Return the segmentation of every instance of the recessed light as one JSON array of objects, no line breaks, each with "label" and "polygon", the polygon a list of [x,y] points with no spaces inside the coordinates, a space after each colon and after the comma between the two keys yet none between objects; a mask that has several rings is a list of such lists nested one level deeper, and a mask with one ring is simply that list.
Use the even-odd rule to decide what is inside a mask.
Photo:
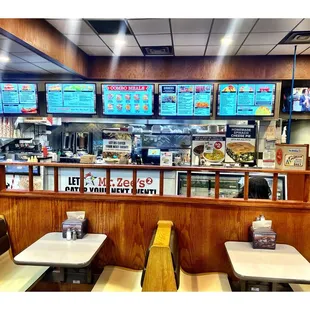
[{"label": "recessed light", "polygon": [[221,44],[223,45],[227,45],[226,46],[231,44],[233,40],[229,37],[223,37],[221,40]]},{"label": "recessed light", "polygon": [[115,45],[120,46],[121,46],[125,45],[126,41],[121,39],[116,39],[115,41]]},{"label": "recessed light", "polygon": [[10,58],[9,57],[4,55],[0,55],[0,62],[9,62],[10,60]]}]

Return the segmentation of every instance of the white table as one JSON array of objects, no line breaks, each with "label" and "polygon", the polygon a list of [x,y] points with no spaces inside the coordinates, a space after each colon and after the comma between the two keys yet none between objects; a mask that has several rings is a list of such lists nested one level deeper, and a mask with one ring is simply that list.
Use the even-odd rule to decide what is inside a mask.
[{"label": "white table", "polygon": [[235,276],[240,279],[246,281],[261,281],[275,283],[310,283],[310,263],[292,246],[284,244],[277,244],[275,250],[263,249],[253,249],[251,242],[234,242],[230,241],[225,243],[226,248]]},{"label": "white table", "polygon": [[25,265],[48,266],[53,267],[76,268],[83,268],[89,266],[94,257],[98,253],[107,237],[105,234],[86,234],[83,239],[80,239],[68,241],[62,237],[62,233],[58,232],[53,232],[45,235],[16,256],[14,258],[14,262],[19,265]]}]

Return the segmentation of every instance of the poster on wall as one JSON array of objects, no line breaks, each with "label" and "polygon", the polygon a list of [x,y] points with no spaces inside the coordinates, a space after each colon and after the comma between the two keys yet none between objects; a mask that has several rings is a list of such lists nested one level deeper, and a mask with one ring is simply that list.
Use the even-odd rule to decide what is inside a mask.
[{"label": "poster on wall", "polygon": [[[9,190],[28,190],[29,188],[29,177],[30,176],[26,175],[6,174],[6,189]],[[43,190],[43,178],[40,176],[34,176],[33,179],[33,186],[34,190]]]},{"label": "poster on wall", "polygon": [[192,142],[192,165],[208,165],[214,163],[220,163],[224,161],[225,157],[225,135],[214,135],[206,134],[204,135],[193,135]]},{"label": "poster on wall", "polygon": [[276,169],[291,170],[307,170],[307,164],[309,153],[309,144],[276,144]]},{"label": "poster on wall", "polygon": [[104,131],[103,134],[103,156],[106,157],[110,157],[114,155],[119,158],[120,153],[122,153],[131,154],[132,148],[132,135],[128,133],[124,132]]},{"label": "poster on wall", "polygon": [[[133,183],[132,172],[131,170],[111,170],[110,183],[110,190],[111,194],[132,194]],[[159,171],[137,171],[137,194],[150,195],[159,195]],[[84,193],[106,193],[106,171],[103,169],[85,169],[84,180]],[[72,168],[68,169],[60,169],[59,176],[60,174],[59,183],[59,191],[68,192],[79,192],[80,188],[80,182],[79,169]]]},{"label": "poster on wall", "polygon": [[225,162],[246,163],[254,163],[256,156],[256,125],[227,125],[226,138],[226,149]]}]

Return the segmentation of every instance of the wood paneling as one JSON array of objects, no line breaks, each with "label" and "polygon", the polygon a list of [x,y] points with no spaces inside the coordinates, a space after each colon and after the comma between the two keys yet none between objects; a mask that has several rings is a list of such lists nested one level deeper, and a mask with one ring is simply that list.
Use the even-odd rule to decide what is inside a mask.
[{"label": "wood paneling", "polygon": [[0,19],[0,31],[2,29],[6,32],[5,35],[11,34],[15,38],[19,39],[28,49],[29,47],[36,52],[38,51],[46,55],[57,62],[58,62],[70,70],[87,78],[88,72],[88,56],[81,50],[46,21],[43,19]]},{"label": "wood paneling", "polygon": [[179,237],[181,267],[186,271],[192,273],[199,272],[220,271],[229,273],[232,277],[232,272],[224,246],[224,242],[230,240],[248,241],[248,229],[254,219],[260,214],[273,221],[273,227],[277,233],[277,242],[291,244],[310,261],[310,250],[308,238],[310,231],[310,210],[278,209],[271,209],[266,206],[253,209],[249,201],[247,206],[240,207],[218,206],[210,204],[189,204],[163,203],[155,202],[151,199],[144,202],[122,201],[107,201],[103,199],[101,201],[63,200],[52,197],[48,199],[41,199],[10,197],[0,197],[0,214],[4,214],[7,220],[14,256],[46,233],[54,231],[61,231],[61,223],[66,217],[66,211],[85,210],[89,223],[89,233],[104,233],[108,235],[108,239],[94,261],[93,266],[95,272],[101,270],[104,265],[111,264],[137,269],[143,269],[145,254],[153,232],[159,220],[171,220],[174,224]]},{"label": "wood paneling", "polygon": [[[283,80],[292,78],[292,74],[293,56],[238,56],[234,57],[165,57],[134,57],[128,58],[124,57],[117,60],[113,60],[109,57],[91,57],[90,63],[89,78],[93,79],[140,80],[255,80],[259,79],[270,80]],[[297,62],[295,75],[295,79],[309,79],[310,56],[297,56]]]}]

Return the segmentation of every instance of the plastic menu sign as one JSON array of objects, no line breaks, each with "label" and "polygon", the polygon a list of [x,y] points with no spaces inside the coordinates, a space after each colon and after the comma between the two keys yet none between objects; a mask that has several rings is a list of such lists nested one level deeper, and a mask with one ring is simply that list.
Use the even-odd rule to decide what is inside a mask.
[{"label": "plastic menu sign", "polygon": [[276,168],[278,169],[289,170],[307,170],[307,165],[309,149],[309,145],[307,144],[276,144]]}]

